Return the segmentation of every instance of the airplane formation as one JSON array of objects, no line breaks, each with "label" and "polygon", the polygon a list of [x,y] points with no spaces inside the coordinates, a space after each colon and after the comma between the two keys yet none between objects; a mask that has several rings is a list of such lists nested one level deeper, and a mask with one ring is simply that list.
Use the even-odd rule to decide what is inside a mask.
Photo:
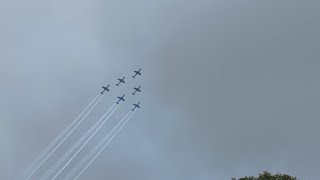
[{"label": "airplane formation", "polygon": [[[99,130],[108,120],[111,116],[117,109],[121,101],[126,101],[125,96],[127,95],[118,96],[115,104],[110,107],[105,113],[88,131],[84,133],[78,141],[72,145],[68,151],[49,168],[45,171],[42,171],[49,166],[43,166],[47,162],[49,158],[54,158],[53,154],[56,153],[57,149],[61,147],[66,140],[77,128],[85,119],[88,115],[95,107],[103,97],[105,93],[111,91],[111,84],[104,86],[102,86],[102,90],[89,104],[71,124],[49,145],[46,149],[34,162],[31,167],[27,168],[24,174],[23,180],[27,180],[36,179],[45,180],[49,179],[53,180],[60,179],[61,174],[65,169],[73,160],[78,154],[95,135]],[[101,152],[108,144],[113,138],[129,120],[135,112],[137,108],[141,108],[140,102],[133,104],[133,108],[128,110],[128,112],[118,123],[112,130],[96,147],[92,148],[92,151],[83,158],[92,158],[90,162],[85,161],[86,165],[82,171],[78,172],[76,171],[84,165],[80,161],[74,169],[68,173],[67,177],[75,175],[76,172],[78,174],[74,180],[76,180],[92,162]],[[137,87],[133,87],[134,92],[130,93],[134,96],[138,93],[142,93],[141,85]],[[117,79],[119,82],[114,85],[118,86],[125,83],[125,77]],[[131,77],[135,79],[138,75],[141,76],[141,69],[134,71],[135,74]],[[100,147],[100,143],[104,144],[101,151]],[[95,157],[93,159],[90,155],[95,153]],[[112,135],[111,140],[108,139],[110,135]],[[97,154],[97,149],[100,149],[98,153]]]},{"label": "airplane formation", "polygon": [[[105,86],[102,86],[102,90],[103,89],[100,93],[100,94],[104,94],[105,91],[109,92],[110,91],[109,87],[111,86],[109,85]],[[120,86],[121,83],[125,84],[126,83],[125,81],[125,77],[121,78],[118,78],[118,82],[119,81],[116,85],[116,86]],[[141,89],[141,85],[138,87],[134,87],[134,92],[130,94],[135,95],[136,95],[137,92],[142,92]],[[132,77],[132,78],[136,78],[137,75],[141,75],[141,69],[138,70],[133,72],[135,73]],[[118,96],[118,101],[115,103],[119,104],[121,101],[125,101],[124,97],[126,96],[124,95],[122,96]],[[136,108],[140,108],[140,102],[137,104],[133,104],[134,106],[134,108],[130,110],[134,111]]]}]

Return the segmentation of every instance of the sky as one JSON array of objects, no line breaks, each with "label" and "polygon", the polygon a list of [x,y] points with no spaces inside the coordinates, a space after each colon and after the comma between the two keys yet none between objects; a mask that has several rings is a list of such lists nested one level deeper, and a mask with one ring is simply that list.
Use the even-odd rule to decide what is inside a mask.
[{"label": "sky", "polygon": [[[125,114],[134,102],[141,101],[142,107],[110,145],[79,179],[148,180],[199,180],[226,179],[257,174],[265,170],[293,175],[303,179],[317,179],[319,167],[319,109],[320,46],[319,1],[255,1],[251,0],[235,1],[213,0],[144,0],[130,1],[68,0],[42,1],[0,0],[0,144],[0,179],[13,179],[27,167],[32,161],[86,106],[99,92],[102,85],[113,84],[111,95],[106,95],[88,119],[92,123],[108,109],[118,95],[127,94],[130,98],[115,115],[114,122]],[[116,78],[128,76],[128,83],[121,88],[115,89]],[[135,97],[129,96],[132,86],[142,85],[142,93]],[[134,80],[129,78],[138,68],[142,68],[142,76]],[[83,153],[90,151],[91,144]],[[59,152],[67,151],[67,146]]]}]

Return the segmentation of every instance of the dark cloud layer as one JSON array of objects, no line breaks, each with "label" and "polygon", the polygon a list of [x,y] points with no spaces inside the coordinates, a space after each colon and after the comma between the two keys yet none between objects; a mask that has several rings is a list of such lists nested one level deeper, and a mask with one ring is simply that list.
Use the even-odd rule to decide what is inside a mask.
[{"label": "dark cloud layer", "polygon": [[[142,83],[144,92],[140,96],[143,107],[98,160],[83,174],[82,179],[172,179],[228,179],[235,176],[251,175],[267,170],[295,175],[303,179],[316,179],[319,159],[317,153],[320,149],[317,143],[319,121],[319,51],[319,20],[318,2],[284,1],[279,2],[265,1],[168,1],[64,1],[46,2],[34,0],[29,2],[11,1],[0,1],[0,14],[0,75],[1,89],[0,116],[1,120],[0,179],[12,179],[26,167],[32,160],[85,106],[103,84],[114,83],[117,77],[130,74],[133,69],[143,67]],[[109,97],[104,99],[91,119],[100,116],[113,99]],[[126,104],[116,116],[120,118],[131,105]],[[112,96],[129,92],[122,88],[119,92],[113,92]],[[138,85],[138,80],[127,86]],[[131,97],[130,102],[137,101]]]}]

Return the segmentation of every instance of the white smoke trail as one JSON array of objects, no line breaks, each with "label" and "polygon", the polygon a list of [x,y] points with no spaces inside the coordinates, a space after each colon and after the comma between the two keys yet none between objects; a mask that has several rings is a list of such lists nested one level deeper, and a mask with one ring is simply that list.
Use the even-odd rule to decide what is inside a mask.
[{"label": "white smoke trail", "polygon": [[94,129],[97,125],[98,124],[107,116],[110,111],[114,108],[115,104],[108,109],[95,125],[90,128],[73,146],[57,161],[59,162],[57,162],[48,170],[46,172],[40,179],[43,180],[47,180],[51,174],[55,172],[64,162],[68,158],[70,157],[75,150],[76,149],[84,142],[87,137]]},{"label": "white smoke trail", "polygon": [[93,155],[97,153],[97,152],[109,138],[112,134],[120,125],[126,118],[129,114],[131,112],[128,112],[117,124],[107,135],[95,148],[90,151],[90,153],[85,156],[76,166],[64,179],[65,180],[70,179],[78,169],[80,169]]},{"label": "white smoke trail", "polygon": [[96,122],[95,126],[91,127],[74,145],[57,161],[59,162],[57,162],[48,170],[47,171],[40,179],[43,180],[47,180],[51,174],[57,170],[63,163],[68,157],[70,157],[74,150],[77,149],[90,133],[93,131],[94,127],[96,127],[96,124],[99,124],[110,111],[114,108],[115,104],[111,106],[99,120],[100,121]]},{"label": "white smoke trail", "polygon": [[69,160],[56,174],[51,180],[55,180],[59,175],[71,162],[78,154],[86,145],[95,135],[102,127],[108,120],[117,109],[119,106],[118,104],[114,109],[109,115],[98,127],[91,135],[82,145],[78,150]]},{"label": "white smoke trail", "polygon": [[[79,115],[66,129],[55,138],[53,142],[49,144],[46,148],[33,162],[30,166],[25,172],[24,174],[25,180],[29,180],[33,175],[47,160],[56,150],[70,135],[74,130],[84,119],[92,110],[98,103],[102,98],[104,96],[101,96],[98,100],[99,95],[99,93],[89,104]],[[84,115],[84,116],[83,115],[89,108],[91,109]],[[82,117],[80,116],[84,117],[79,121],[78,120]],[[72,127],[75,125],[74,129]],[[53,148],[53,150],[49,150]],[[94,104],[93,106],[91,105]]]},{"label": "white smoke trail", "polygon": [[[90,161],[78,174],[74,179],[75,180],[79,178],[83,173],[94,161],[102,152],[111,142],[115,137],[121,130],[125,125],[131,118],[134,115],[135,111],[126,119],[126,117],[132,112],[128,112],[126,116],[115,126],[112,130],[92,151],[74,168],[72,172],[68,174],[66,178],[63,180],[65,180],[72,177],[75,172],[82,166],[86,163],[86,161],[90,159],[93,154],[96,154]],[[111,137],[108,141],[108,139],[110,136],[117,128],[124,120],[124,122]],[[103,144],[103,147],[99,150],[99,149]],[[98,150],[98,153],[95,152],[97,152]]]}]

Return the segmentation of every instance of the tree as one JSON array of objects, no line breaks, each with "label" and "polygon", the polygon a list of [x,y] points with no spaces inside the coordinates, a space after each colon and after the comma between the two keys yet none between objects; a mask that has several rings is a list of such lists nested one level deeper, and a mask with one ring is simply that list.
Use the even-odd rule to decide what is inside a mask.
[{"label": "tree", "polygon": [[[296,178],[286,174],[282,174],[276,173],[278,174],[273,175],[267,171],[262,172],[264,173],[260,173],[258,177],[251,176],[247,177],[248,176],[241,178],[237,179],[239,180],[300,180]],[[231,180],[238,180],[235,178],[231,178]]]}]

